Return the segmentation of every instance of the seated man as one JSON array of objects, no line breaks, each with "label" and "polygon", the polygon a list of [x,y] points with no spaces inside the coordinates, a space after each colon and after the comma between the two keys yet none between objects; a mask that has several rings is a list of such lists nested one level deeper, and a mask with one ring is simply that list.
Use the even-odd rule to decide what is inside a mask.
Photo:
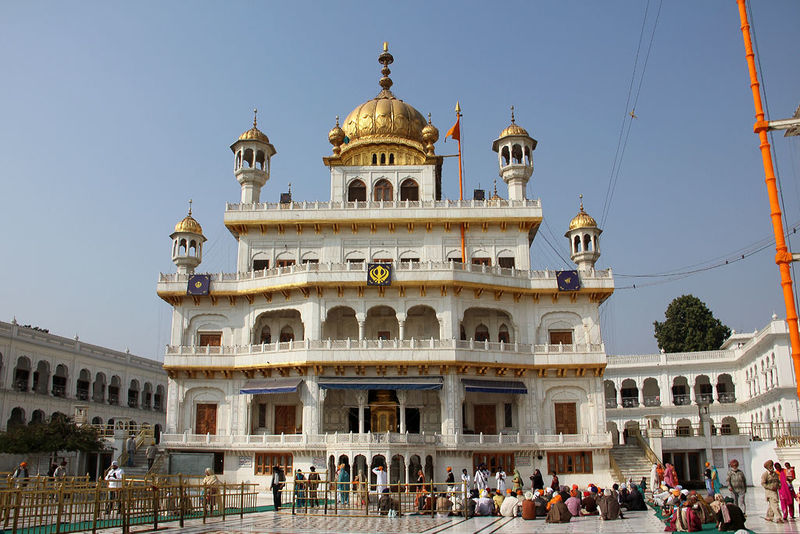
[{"label": "seated man", "polygon": [[583,495],[583,499],[581,501],[582,515],[598,515],[598,509],[596,500],[593,493],[589,491],[585,491]]},{"label": "seated man", "polygon": [[534,492],[529,491],[524,494],[525,499],[522,502],[522,518],[526,520],[534,520],[536,517],[536,505],[534,499]]},{"label": "seated man", "polygon": [[493,515],[493,509],[494,505],[493,500],[489,498],[488,490],[483,490],[480,497],[476,500],[475,513],[474,515],[479,516],[488,516]]},{"label": "seated man", "polygon": [[453,505],[452,501],[448,498],[446,494],[442,493],[436,499],[436,510],[438,514],[447,515],[451,510]]},{"label": "seated man", "polygon": [[536,517],[545,517],[547,514],[547,501],[542,495],[542,491],[537,489],[534,493],[534,501],[536,512]]},{"label": "seated man", "polygon": [[507,489],[507,494],[502,503],[500,509],[500,515],[504,517],[516,517],[520,514],[521,504],[517,496],[513,493],[511,489]]},{"label": "seated man", "polygon": [[504,497],[499,489],[498,489],[493,497],[494,507],[493,511],[493,515],[500,515],[500,509],[503,503]]},{"label": "seated man", "polygon": [[746,530],[745,517],[740,507],[732,503],[726,503],[721,494],[715,494],[715,500],[719,505],[719,509],[716,513],[717,523],[717,527],[719,531],[731,531]]},{"label": "seated man", "polygon": [[642,494],[634,484],[629,491],[626,501],[627,509],[633,511],[646,511],[647,507],[644,498]]},{"label": "seated man", "polygon": [[611,490],[605,489],[602,497],[599,499],[597,504],[600,512],[600,520],[615,520],[623,517],[620,508],[619,502]]},{"label": "seated man", "polygon": [[560,494],[555,494],[555,495],[548,504],[549,508],[546,518],[546,523],[565,523],[570,521],[572,517]]},{"label": "seated man", "polygon": [[387,515],[390,510],[394,510],[399,514],[399,502],[395,499],[391,497],[389,488],[384,488],[382,492],[381,496],[378,502],[378,508],[381,515]]},{"label": "seated man", "polygon": [[570,491],[570,496],[565,503],[571,515],[574,517],[580,516],[581,508],[581,501],[578,496],[578,492],[575,488]]}]

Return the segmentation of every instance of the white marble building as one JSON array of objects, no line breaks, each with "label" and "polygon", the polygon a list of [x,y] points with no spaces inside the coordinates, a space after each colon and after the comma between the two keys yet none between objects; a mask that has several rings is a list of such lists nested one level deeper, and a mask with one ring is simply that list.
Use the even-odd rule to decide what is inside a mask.
[{"label": "white marble building", "polygon": [[[392,94],[388,66],[394,58],[384,49],[380,94],[356,108],[328,133],[334,154],[322,159],[331,172],[329,200],[264,202],[275,148],[255,124],[233,144],[234,174],[241,187],[241,203],[228,203],[223,221],[238,243],[238,272],[211,274],[208,292],[198,285],[194,295],[187,294],[187,285],[202,259],[203,228],[190,216],[179,222],[170,238],[177,273],[160,275],[157,294],[174,307],[170,344],[164,358],[169,378],[166,446],[175,458],[204,458],[212,450],[216,469],[228,480],[268,481],[272,466],[329,468],[343,461],[356,471],[385,464],[392,481],[404,481],[423,468],[429,477],[443,481],[446,467],[474,469],[477,464],[559,472],[563,481],[607,480],[611,434],[606,431],[602,374],[607,363],[598,318],[598,306],[614,292],[611,270],[597,270],[600,229],[582,207],[565,235],[581,276],[578,290],[560,292],[556,272],[530,270],[530,246],[544,217],[540,200],[525,198],[536,141],[513,119],[492,146],[498,157],[499,174],[508,186],[508,199],[449,200],[442,197],[441,172],[444,159],[434,153],[439,131],[421,113]],[[391,271],[387,285],[368,285],[368,269],[372,263]]]},{"label": "white marble building", "polygon": [[78,407],[82,408],[81,416],[90,424],[105,425],[122,421],[127,425],[151,425],[159,433],[164,427],[165,422],[167,377],[161,362],[84,342],[76,337],[72,339],[17,324],[16,319],[10,323],[0,321],[0,424],[4,430],[10,425],[44,421],[58,413],[74,418]]},{"label": "white marble building", "polygon": [[[704,460],[712,462],[725,474],[729,459],[735,458],[748,468],[758,453],[750,448],[760,448],[761,442],[772,442],[772,459],[783,456],[774,447],[774,439],[787,435],[798,435],[800,411],[786,322],[775,317],[762,329],[751,333],[733,333],[718,351],[629,355],[609,355],[604,380],[605,403],[609,429],[615,442],[625,441],[625,433],[641,432],[663,459],[676,464],[680,479],[701,480]],[[751,464],[757,466],[761,463],[755,458]]]}]

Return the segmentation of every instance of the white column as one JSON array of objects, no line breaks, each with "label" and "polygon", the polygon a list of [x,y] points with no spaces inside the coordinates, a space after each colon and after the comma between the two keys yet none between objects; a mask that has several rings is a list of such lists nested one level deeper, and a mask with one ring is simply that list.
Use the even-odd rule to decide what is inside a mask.
[{"label": "white column", "polygon": [[615,382],[615,385],[617,393],[617,403],[618,407],[623,407],[622,398],[621,383],[619,383]]},{"label": "white column", "polygon": [[398,322],[399,330],[398,339],[400,340],[404,340],[405,338],[405,320],[400,320],[398,317]]},{"label": "white column", "polygon": [[452,373],[444,376],[444,381],[442,389],[440,392],[441,420],[441,430],[442,434],[447,434],[462,433],[463,429],[463,425],[461,408],[464,397],[463,389],[460,382],[458,375]]},{"label": "white column", "polygon": [[319,426],[319,418],[321,413],[318,409],[319,388],[316,376],[308,376],[298,390],[302,404],[302,428],[304,434],[316,433]]},{"label": "white column", "polygon": [[317,427],[314,431],[318,434],[324,434],[324,406],[327,390],[325,389],[319,388],[318,392],[317,401]]},{"label": "white column", "polygon": [[367,391],[360,391],[357,393],[358,409],[358,433],[363,435],[365,426],[364,421],[366,399],[367,399]]},{"label": "white column", "polygon": [[399,390],[397,393],[400,414],[399,421],[399,432],[404,435],[406,431],[406,416],[405,411],[407,396],[407,392],[403,390]]},{"label": "white column", "polygon": [[178,387],[177,382],[173,379],[169,379],[168,381],[166,409],[166,433],[178,433],[179,416]]},{"label": "white column", "polygon": [[365,335],[365,321],[363,320],[358,320],[358,331],[359,340],[363,340]]},{"label": "white column", "polygon": [[639,406],[644,406],[644,392],[643,390],[644,386],[644,382],[640,383],[642,384],[637,385],[638,389],[638,398]]}]

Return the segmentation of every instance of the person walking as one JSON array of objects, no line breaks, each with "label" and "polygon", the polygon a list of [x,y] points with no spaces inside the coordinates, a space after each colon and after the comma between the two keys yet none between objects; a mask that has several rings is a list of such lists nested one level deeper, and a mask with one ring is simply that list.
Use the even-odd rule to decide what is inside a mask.
[{"label": "person walking", "polygon": [[26,461],[21,462],[12,475],[16,488],[24,488],[27,484],[27,480],[29,477],[28,465]]},{"label": "person walking", "polygon": [[514,494],[523,489],[524,487],[524,483],[521,475],[517,467],[515,467],[513,472],[512,481],[512,487]]},{"label": "person walking", "polygon": [[779,498],[778,491],[780,488],[780,475],[774,471],[774,462],[768,459],[764,464],[765,471],[762,475],[761,480],[761,485],[764,489],[768,506],[765,519],[768,521],[773,521],[777,523],[784,523],[779,506]]},{"label": "person walking", "polygon": [[315,507],[319,505],[317,489],[319,485],[321,479],[319,473],[316,473],[316,469],[313,465],[309,468],[310,472],[307,478],[309,507]]},{"label": "person walking", "polygon": [[212,514],[216,505],[218,511],[222,511],[222,499],[219,490],[220,481],[211,468],[205,468],[205,476],[202,482],[204,497],[204,506],[208,513],[208,514]]},{"label": "person walking", "polygon": [[664,476],[664,482],[666,486],[670,489],[676,488],[679,484],[677,476],[675,469],[673,465],[667,462],[665,469]]},{"label": "person walking", "polygon": [[737,459],[732,459],[729,464],[729,469],[726,484],[733,497],[735,505],[740,508],[746,516],[745,495],[747,488],[747,482],[744,473],[739,468],[739,463]]},{"label": "person walking", "polygon": [[339,496],[339,504],[348,505],[349,503],[350,479],[349,472],[345,468],[345,464],[343,463],[339,465],[339,469],[337,473],[337,478],[338,484],[337,488]]},{"label": "person walking", "polygon": [[117,502],[119,514],[122,515],[122,501],[119,494],[122,487],[122,481],[124,477],[124,470],[120,468],[118,462],[113,460],[104,478],[108,484],[109,494],[109,498],[106,507],[106,515],[110,514],[114,507],[115,502]]},{"label": "person walking", "polygon": [[383,465],[378,466],[371,471],[376,475],[376,492],[380,495],[387,486],[388,482],[388,476],[386,471]]},{"label": "person walking", "polygon": [[270,487],[271,487],[273,494],[273,502],[275,511],[279,510],[281,506],[281,501],[282,491],[285,484],[285,474],[280,466],[274,464],[272,479]]},{"label": "person walking", "polygon": [[539,469],[535,469],[532,476],[528,478],[530,478],[532,485],[532,490],[544,490],[544,484],[543,477]]},{"label": "person walking", "polygon": [[711,467],[709,462],[705,462],[704,479],[706,489],[708,497],[712,497],[715,495],[713,482],[712,477],[712,472]]},{"label": "person walking", "polygon": [[505,495],[506,487],[506,473],[504,470],[502,465],[499,465],[495,475],[496,481],[496,488],[500,493],[503,497]]},{"label": "person walking", "polygon": [[134,435],[133,437],[132,433],[126,441],[127,461],[127,467],[134,467],[134,460],[136,449],[136,445]]},{"label": "person walking", "polygon": [[483,464],[480,464],[477,469],[474,476],[474,481],[476,488],[480,494],[487,489],[487,477],[485,472],[483,468]]},{"label": "person walking", "polygon": [[151,469],[154,463],[158,450],[154,442],[149,444],[145,452],[148,467],[148,471]]},{"label": "person walking", "polygon": [[793,498],[787,478],[787,472],[779,462],[775,462],[774,467],[779,476],[780,484],[778,492],[780,505],[784,520],[788,520],[789,516],[794,520],[794,509]]},{"label": "person walking", "polygon": [[301,469],[297,467],[294,478],[294,500],[295,506],[292,512],[294,514],[296,509],[301,509],[305,508],[305,477]]},{"label": "person walking", "polygon": [[448,466],[446,469],[447,474],[445,483],[447,487],[447,491],[452,495],[456,494],[455,493],[455,481],[454,474],[452,471],[452,467]]}]

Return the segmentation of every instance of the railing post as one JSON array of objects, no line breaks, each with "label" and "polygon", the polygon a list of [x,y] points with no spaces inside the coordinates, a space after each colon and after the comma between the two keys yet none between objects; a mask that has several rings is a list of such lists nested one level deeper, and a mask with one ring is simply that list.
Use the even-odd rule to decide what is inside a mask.
[{"label": "railing post", "polygon": [[240,503],[240,519],[242,519],[244,514],[244,482],[241,482]]},{"label": "railing post", "polygon": [[22,496],[21,494],[21,490],[17,489],[15,497],[15,500],[12,527],[15,534],[18,530],[19,516]]},{"label": "railing post", "polygon": [[227,489],[227,484],[223,483],[222,486],[222,497],[220,505],[221,510],[220,511],[224,522],[226,515],[226,500],[227,494],[226,487]]},{"label": "railing post", "polygon": [[159,506],[160,502],[159,495],[159,489],[157,484],[153,484],[151,488],[152,488],[153,499],[152,506],[152,510],[154,521],[154,530],[157,531],[158,529],[158,522],[160,511]]},{"label": "railing post", "polygon": [[60,484],[58,494],[58,503],[56,523],[56,534],[60,534],[61,530],[62,517],[63,509],[63,484]]},{"label": "railing post", "polygon": [[181,475],[179,475],[179,493],[178,497],[179,517],[179,524],[182,529],[185,523],[184,518],[184,499],[185,497],[184,492],[184,488],[183,479]]},{"label": "railing post", "polygon": [[95,489],[94,510],[92,522],[92,533],[96,534],[97,528],[97,521],[100,511],[100,493],[99,489],[100,487],[101,481],[97,480],[95,485]]}]

